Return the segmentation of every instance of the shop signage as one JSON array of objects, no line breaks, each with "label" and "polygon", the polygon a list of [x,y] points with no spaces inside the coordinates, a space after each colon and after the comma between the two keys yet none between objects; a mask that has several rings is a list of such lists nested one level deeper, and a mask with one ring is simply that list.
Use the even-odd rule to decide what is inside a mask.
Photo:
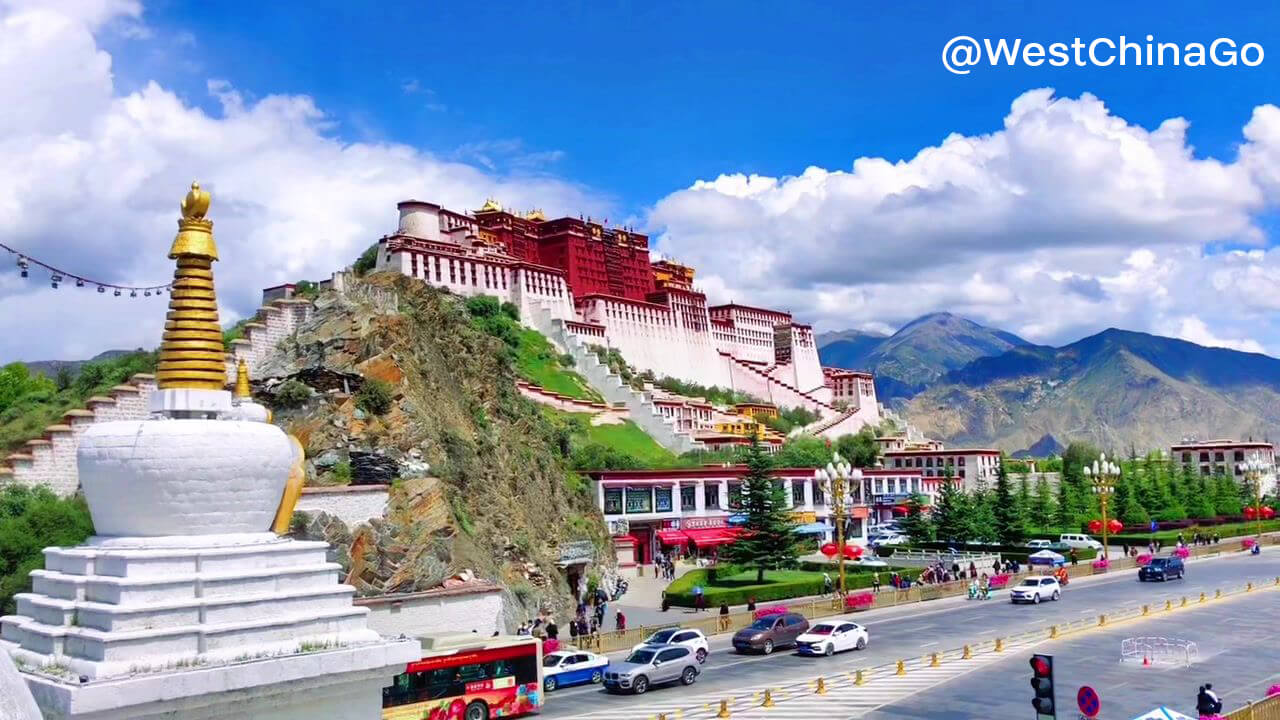
[{"label": "shop signage", "polygon": [[811,524],[817,522],[816,513],[811,511],[799,511],[797,512],[792,512],[791,517],[792,522],[799,524]]},{"label": "shop signage", "polygon": [[690,530],[717,528],[726,527],[726,519],[722,517],[692,517],[683,519],[683,529]]},{"label": "shop signage", "polygon": [[879,505],[885,505],[905,503],[910,498],[910,494],[878,494],[874,496],[874,504]]}]

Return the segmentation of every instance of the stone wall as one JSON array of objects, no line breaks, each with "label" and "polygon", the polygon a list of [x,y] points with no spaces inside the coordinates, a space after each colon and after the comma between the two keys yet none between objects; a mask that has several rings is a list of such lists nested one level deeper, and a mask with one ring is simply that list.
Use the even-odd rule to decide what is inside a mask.
[{"label": "stone wall", "polygon": [[339,518],[349,528],[353,530],[358,525],[384,516],[388,499],[388,487],[381,485],[361,485],[338,487],[305,487],[294,511],[311,515],[326,512]]},{"label": "stone wall", "polygon": [[244,359],[252,378],[259,379],[255,372],[267,355],[283,340],[293,335],[299,326],[309,317],[312,310],[311,301],[304,299],[281,299],[274,300],[260,308],[253,319],[244,326],[243,337],[232,341],[226,363],[227,383],[235,383],[238,361]]},{"label": "stone wall", "polygon": [[512,629],[505,627],[503,595],[500,587],[484,581],[473,581],[458,586],[441,588],[415,593],[394,594],[355,599],[354,604],[369,608],[368,626],[383,635],[392,637],[402,634],[410,638],[432,633],[465,632],[475,630],[480,637],[488,638],[496,630],[508,633]]}]

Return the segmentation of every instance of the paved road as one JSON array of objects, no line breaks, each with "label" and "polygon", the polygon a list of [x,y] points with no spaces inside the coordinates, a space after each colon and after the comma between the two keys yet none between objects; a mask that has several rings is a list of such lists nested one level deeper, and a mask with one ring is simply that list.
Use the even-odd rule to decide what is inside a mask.
[{"label": "paved road", "polygon": [[[984,640],[1098,614],[1113,608],[1145,602],[1162,605],[1166,598],[1197,597],[1200,592],[1250,580],[1261,581],[1280,576],[1280,552],[1274,551],[1255,557],[1240,554],[1189,563],[1187,579],[1163,584],[1137,583],[1135,571],[1078,580],[1068,587],[1059,603],[1012,606],[1005,595],[997,601],[946,600],[856,614],[850,618],[870,627],[872,642],[868,650],[824,658],[805,658],[786,651],[769,656],[740,656],[731,652],[727,635],[713,638],[712,653],[697,684],[691,688],[675,687],[657,689],[641,697],[610,695],[595,686],[562,689],[548,695],[544,715],[553,718],[589,717],[598,720],[639,720],[661,711],[713,702],[719,698],[768,686],[775,687],[816,677],[884,664]],[[1029,696],[1018,682],[1009,692]],[[903,715],[898,717],[934,717],[929,715]],[[1001,717],[1021,717],[1022,712]]]},{"label": "paved road", "polygon": [[[1101,719],[1127,720],[1162,704],[1195,718],[1195,695],[1200,684],[1211,682],[1229,711],[1265,696],[1267,688],[1280,681],[1280,646],[1275,641],[1274,629],[1280,620],[1280,600],[1275,592],[1259,592],[1225,599],[1171,614],[1168,618],[1119,625],[1113,630],[1092,632],[1038,645],[1034,651],[1054,655],[1058,717],[1077,717],[1076,692],[1082,684],[1094,687],[1101,699]],[[970,720],[974,718],[1030,718],[1029,649],[943,684],[892,703],[864,716],[869,720]],[[1174,637],[1197,643],[1200,660],[1187,667],[1119,663],[1121,640],[1146,635]]]}]

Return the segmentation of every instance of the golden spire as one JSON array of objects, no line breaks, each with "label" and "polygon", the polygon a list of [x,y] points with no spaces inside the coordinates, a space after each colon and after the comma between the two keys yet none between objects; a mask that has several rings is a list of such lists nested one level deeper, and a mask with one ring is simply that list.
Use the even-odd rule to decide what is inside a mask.
[{"label": "golden spire", "polygon": [[249,399],[252,397],[249,379],[249,372],[245,361],[243,358],[238,361],[236,382],[233,396],[238,400]]},{"label": "golden spire", "polygon": [[501,212],[503,209],[501,205],[492,198],[488,198],[482,207],[477,212],[488,212],[492,211]]},{"label": "golden spire", "polygon": [[205,218],[212,198],[193,181],[190,191],[181,204],[182,218],[178,221],[179,231],[167,256],[177,261],[156,375],[160,389],[193,389],[222,390],[225,385],[225,352],[219,322],[211,262],[219,258],[212,231],[213,222]]}]

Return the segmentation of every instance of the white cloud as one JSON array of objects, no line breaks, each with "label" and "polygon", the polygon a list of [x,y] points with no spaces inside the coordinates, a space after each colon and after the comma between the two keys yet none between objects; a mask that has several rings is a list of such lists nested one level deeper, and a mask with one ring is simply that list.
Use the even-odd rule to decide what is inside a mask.
[{"label": "white cloud", "polygon": [[[1245,129],[1239,159],[1198,158],[1186,142],[1187,120],[1172,117],[1150,131],[1117,117],[1097,97],[1058,98],[1047,88],[1016,97],[1000,131],[978,136],[951,135],[902,162],[860,156],[847,171],[808,167],[798,176],[778,178],[730,174],[698,181],[659,200],[649,215],[661,250],[699,268],[701,281],[720,299],[729,294],[796,308],[822,330],[865,326],[868,322],[900,323],[926,311],[949,310],[1017,332],[1036,342],[1067,342],[1111,326],[1151,331],[1167,328],[1183,333],[1183,317],[1198,316],[1235,346],[1280,348],[1280,329],[1270,317],[1277,304],[1280,261],[1256,220],[1280,195],[1280,108],[1258,107]],[[1255,251],[1208,255],[1203,248],[1224,244],[1259,248]]]},{"label": "white cloud", "polygon": [[1209,347],[1220,347],[1249,352],[1261,353],[1265,351],[1260,344],[1251,340],[1237,340],[1222,338],[1214,334],[1203,320],[1195,316],[1187,316],[1179,319],[1176,326],[1169,326],[1164,334]]},{"label": "white cloud", "polygon": [[[213,192],[212,218],[223,261],[215,266],[224,321],[255,311],[262,287],[300,278],[319,278],[352,261],[366,246],[396,226],[395,201],[413,196],[456,208],[478,207],[488,195],[516,207],[542,207],[548,212],[607,214],[608,201],[576,184],[524,170],[488,171],[406,146],[389,143],[347,143],[335,138],[333,120],[306,95],[272,95],[252,102],[223,81],[209,81],[209,91],[221,108],[211,116],[154,82],[131,94],[118,94],[112,83],[111,58],[95,42],[94,31],[120,18],[138,19],[137,3],[80,4],[78,15],[33,2],[28,6],[0,5],[0,107],[23,107],[23,113],[0,113],[0,221],[7,243],[60,267],[107,282],[165,283],[173,272],[166,253],[176,228],[178,204],[193,178]],[[0,360],[86,357],[106,348],[157,345],[163,320],[163,300],[114,298],[71,288],[52,290],[36,270],[26,282],[10,271],[0,275]]]}]

